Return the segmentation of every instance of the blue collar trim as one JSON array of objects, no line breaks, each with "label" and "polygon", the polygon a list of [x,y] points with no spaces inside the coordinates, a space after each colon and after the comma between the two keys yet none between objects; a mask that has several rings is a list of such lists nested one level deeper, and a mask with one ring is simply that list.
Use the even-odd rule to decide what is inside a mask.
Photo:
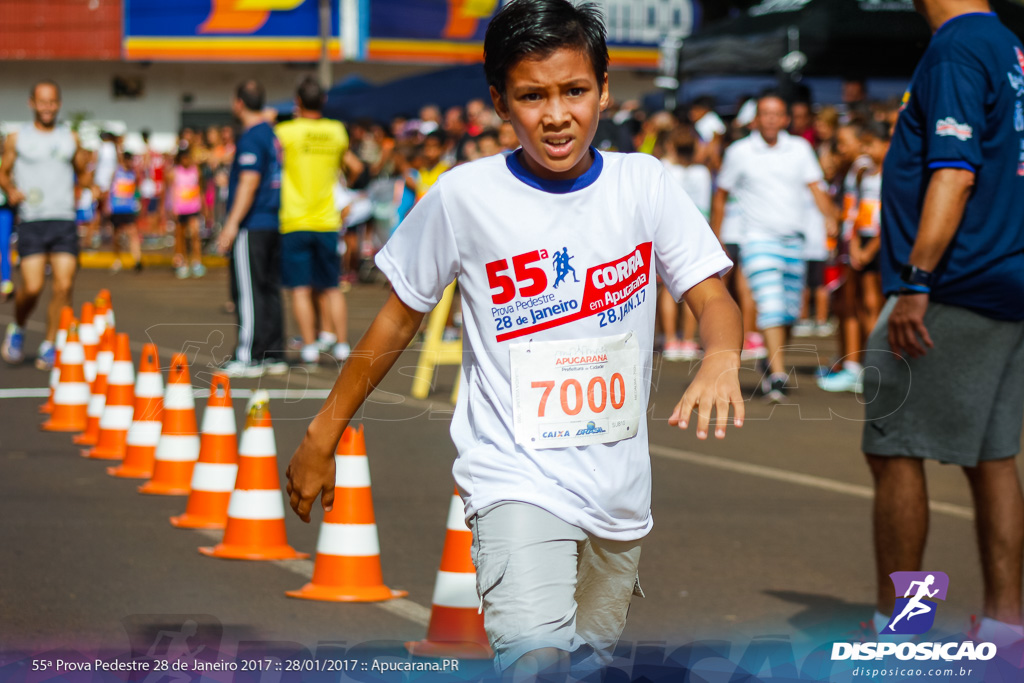
[{"label": "blue collar trim", "polygon": [[973,12],[971,13],[967,13],[956,16],[949,19],[940,26],[934,33],[937,34],[949,25],[959,19],[966,17],[984,16],[985,17],[995,17],[997,16],[995,12]]},{"label": "blue collar trim", "polygon": [[591,146],[589,151],[593,156],[593,161],[589,169],[584,173],[576,178],[564,180],[552,180],[540,178],[531,172],[520,162],[519,155],[524,153],[522,148],[506,156],[506,164],[510,172],[522,182],[536,189],[553,194],[565,194],[581,190],[593,184],[599,177],[603,168],[603,158],[599,151]]}]

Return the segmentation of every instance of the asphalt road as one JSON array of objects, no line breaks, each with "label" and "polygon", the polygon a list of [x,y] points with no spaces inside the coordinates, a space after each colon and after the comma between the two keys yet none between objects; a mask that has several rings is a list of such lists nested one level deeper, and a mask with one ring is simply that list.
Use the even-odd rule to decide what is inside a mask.
[{"label": "asphalt road", "polygon": [[[442,369],[431,401],[409,399],[415,345],[363,411],[384,574],[387,585],[409,591],[407,599],[378,605],[321,603],[285,598],[284,591],[302,586],[312,570],[310,561],[268,563],[215,560],[195,551],[217,537],[213,533],[172,529],[167,518],[184,510],[185,498],[138,495],[135,481],[107,477],[104,464],[80,458],[68,435],[39,432],[38,398],[21,398],[18,390],[45,387],[46,375],[29,365],[0,369],[0,649],[127,648],[190,616],[226,642],[283,641],[313,649],[318,643],[414,640],[424,636],[444,538],[454,452],[448,434],[453,369]],[[656,368],[650,423],[654,480],[654,530],[644,545],[640,579],[647,598],[634,600],[623,642],[685,643],[714,637],[739,642],[770,635],[819,644],[855,630],[872,613],[873,583],[870,526],[870,478],[859,451],[861,405],[853,394],[828,395],[814,387],[812,368],[835,350],[833,340],[812,340],[792,352],[797,387],[790,404],[772,408],[752,396],[746,425],[720,442],[703,442],[666,424],[693,368],[687,363],[663,363]],[[185,349],[194,354],[193,383],[200,387],[208,377],[205,365],[229,352],[235,338],[233,319],[220,308],[227,297],[226,272],[216,270],[203,280],[176,281],[170,273],[151,270],[140,275],[85,271],[77,281],[78,301],[89,299],[102,287],[111,287],[119,331],[130,333],[136,355],[143,341],[157,342],[166,367],[172,352]],[[928,465],[930,495],[934,503],[926,567],[948,573],[951,589],[936,622],[939,632],[960,632],[980,606],[981,588],[967,486],[957,468]],[[321,401],[277,398],[271,404],[281,474]],[[327,389],[337,369],[325,366],[311,374],[297,368],[286,377],[233,381],[234,389]],[[349,295],[351,331],[357,339],[387,295],[385,287],[359,284]],[[315,549],[319,515],[307,526],[289,512],[286,526],[292,546],[310,552]],[[41,310],[30,323],[27,349],[33,351],[41,337]],[[757,379],[752,368],[744,373],[744,388],[752,395]],[[0,307],[0,324],[11,320],[10,304]],[[245,400],[234,401],[240,426]]]}]

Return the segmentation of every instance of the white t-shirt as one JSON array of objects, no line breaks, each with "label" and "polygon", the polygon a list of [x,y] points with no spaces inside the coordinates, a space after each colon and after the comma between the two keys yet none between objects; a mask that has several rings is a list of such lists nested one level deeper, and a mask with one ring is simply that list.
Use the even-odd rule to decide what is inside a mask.
[{"label": "white t-shirt", "polygon": [[654,157],[642,154],[597,153],[590,171],[573,181],[543,181],[524,171],[517,154],[486,158],[449,170],[413,209],[375,259],[400,299],[415,310],[430,312],[452,280],[459,278],[464,320],[463,378],[450,434],[459,454],[452,469],[469,517],[490,504],[512,500],[534,504],[599,537],[628,541],[645,536],[653,525],[650,510],[651,475],[646,422],[641,418],[635,437],[609,443],[561,448],[535,448],[517,444],[514,432],[511,344],[587,340],[634,333],[639,346],[640,405],[645,415],[649,395],[656,300],[655,268],[676,300],[704,279],[725,272],[731,265],[700,212]]},{"label": "white t-shirt", "polygon": [[115,143],[110,141],[104,141],[100,145],[97,155],[97,161],[94,176],[94,180],[97,186],[104,192],[109,192],[111,183],[118,164],[118,158],[117,149]]},{"label": "white t-shirt", "polygon": [[734,194],[730,194],[725,204],[724,213],[720,230],[720,238],[723,244],[728,245],[732,244],[741,245],[743,241],[744,235],[742,216],[736,198]]},{"label": "white t-shirt", "polygon": [[727,132],[727,128],[721,118],[713,111],[709,111],[694,124],[694,128],[703,142],[708,143],[712,141],[716,135],[723,135]]},{"label": "white t-shirt", "polygon": [[[828,256],[826,219],[818,207],[813,194],[809,188],[806,191],[806,204],[805,214],[807,219],[805,224],[803,258],[807,261],[826,261]],[[819,186],[827,194],[827,187],[824,181],[820,181]]]},{"label": "white t-shirt", "polygon": [[706,166],[699,164],[692,164],[688,166],[683,166],[665,161],[664,165],[667,173],[679,184],[691,199],[705,218],[710,219],[712,195],[712,177],[710,171]]},{"label": "white t-shirt", "polygon": [[808,186],[823,180],[823,172],[810,144],[801,137],[793,136],[783,131],[774,146],[769,146],[757,131],[734,143],[726,151],[718,178],[718,186],[736,196],[743,219],[745,238],[753,236],[761,237],[794,236],[804,233],[806,222],[805,212]]}]

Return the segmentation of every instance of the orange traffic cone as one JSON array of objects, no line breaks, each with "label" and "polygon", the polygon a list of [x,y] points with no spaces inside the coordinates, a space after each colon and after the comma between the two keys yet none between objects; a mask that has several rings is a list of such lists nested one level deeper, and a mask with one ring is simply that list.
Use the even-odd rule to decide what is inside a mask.
[{"label": "orange traffic cone", "polygon": [[50,393],[48,400],[38,409],[41,414],[52,414],[54,405],[54,395],[60,374],[60,369],[61,353],[66,343],[68,329],[74,317],[73,309],[69,306],[64,306],[61,311],[60,324],[55,340],[55,361],[50,373],[49,381]]},{"label": "orange traffic cone", "polygon": [[79,339],[77,322],[72,319],[62,358],[60,377],[54,396],[54,410],[49,420],[40,426],[47,431],[70,432],[80,432],[85,429],[87,420],[87,407],[89,399],[89,385],[85,380],[83,367],[84,353]]},{"label": "orange traffic cone", "polygon": [[218,373],[213,376],[209,400],[203,416],[200,451],[191,479],[191,491],[184,514],[170,519],[172,526],[183,528],[223,529],[227,522],[227,512],[237,473],[238,449],[236,426],[228,376]]},{"label": "orange traffic cone", "polygon": [[196,423],[195,406],[187,359],[184,353],[178,353],[173,356],[163,403],[162,429],[156,451],[152,479],[139,488],[139,493],[157,495],[189,495],[194,466],[199,456],[200,440]]},{"label": "orange traffic cone", "polygon": [[96,298],[101,298],[105,300],[107,304],[106,312],[105,316],[106,320],[106,326],[112,327],[116,327],[114,311],[112,305],[112,297],[109,289],[101,289]]},{"label": "orange traffic cone", "polygon": [[93,324],[94,316],[94,306],[90,301],[82,304],[81,321],[79,328],[79,337],[83,347],[85,357],[84,366],[84,373],[86,381],[91,385],[96,377],[99,337]]},{"label": "orange traffic cone", "polygon": [[102,338],[103,333],[108,327],[112,328],[113,325],[108,324],[108,314],[110,310],[110,292],[106,289],[102,289],[97,295],[94,301],[94,306],[95,314],[93,323],[98,335]]},{"label": "orange traffic cone", "polygon": [[336,473],[335,499],[332,509],[326,513],[320,531],[312,581],[299,590],[285,592],[290,597],[341,602],[378,602],[406,596],[408,591],[392,590],[383,584],[378,537],[372,502],[369,470],[362,425],[358,429],[346,428],[340,441],[335,455]]},{"label": "orange traffic cone", "polygon": [[268,405],[270,396],[264,391],[258,391],[250,402],[246,424],[239,447],[238,471],[228,510],[228,518],[222,543],[214,547],[200,547],[198,551],[208,556],[232,559],[265,560],[298,559],[306,558],[309,554],[296,552],[287,542],[282,494],[278,477],[275,440]]},{"label": "orange traffic cone", "polygon": [[405,643],[412,656],[443,658],[488,659],[493,657],[483,626],[483,617],[480,613],[476,585],[476,571],[471,559],[472,534],[464,519],[464,505],[456,490],[450,504],[445,545],[433,595],[433,606],[426,640]]},{"label": "orange traffic cone", "polygon": [[149,343],[144,346],[140,360],[139,372],[135,382],[133,419],[126,436],[126,445],[124,461],[120,466],[108,468],[108,475],[124,478],[147,479],[151,477],[154,466],[155,453],[161,433],[163,406],[163,386],[156,345]]},{"label": "orange traffic cone", "polygon": [[111,328],[103,331],[97,355],[96,377],[92,384],[91,394],[87,410],[87,424],[85,432],[72,438],[75,444],[92,446],[97,444],[100,427],[100,422],[105,405],[108,386],[108,376],[113,364],[115,331]]},{"label": "orange traffic cone", "polygon": [[[134,410],[134,371],[130,351],[129,336],[123,332],[115,336],[115,349],[113,362],[107,377],[107,388],[102,415],[99,421],[99,431],[95,448],[82,451],[83,456],[95,459],[118,460],[125,458],[126,439],[128,431],[131,427]],[[114,328],[107,328],[108,334]]]}]

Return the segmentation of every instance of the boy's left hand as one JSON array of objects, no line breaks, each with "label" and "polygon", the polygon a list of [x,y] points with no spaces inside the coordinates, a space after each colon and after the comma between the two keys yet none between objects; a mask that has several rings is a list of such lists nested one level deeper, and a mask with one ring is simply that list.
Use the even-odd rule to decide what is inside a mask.
[{"label": "boy's left hand", "polygon": [[713,409],[717,413],[715,421],[715,437],[722,440],[725,436],[730,404],[733,410],[733,423],[736,428],[742,427],[745,415],[745,407],[738,379],[738,372],[740,365],[738,352],[724,352],[706,356],[696,377],[687,389],[669,419],[669,425],[678,425],[680,429],[687,429],[694,407],[698,411],[697,437],[702,440],[707,438]]}]

